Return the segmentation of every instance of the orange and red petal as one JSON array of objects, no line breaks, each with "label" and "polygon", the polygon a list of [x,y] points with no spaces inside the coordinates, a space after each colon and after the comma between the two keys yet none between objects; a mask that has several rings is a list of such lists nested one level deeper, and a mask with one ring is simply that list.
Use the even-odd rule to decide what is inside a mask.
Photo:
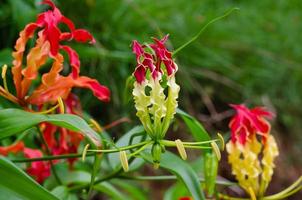
[{"label": "orange and red petal", "polygon": [[24,147],[24,143],[21,141],[18,142],[8,146],[0,146],[0,155],[6,156],[10,153],[14,153],[15,154],[21,152],[23,152]]}]

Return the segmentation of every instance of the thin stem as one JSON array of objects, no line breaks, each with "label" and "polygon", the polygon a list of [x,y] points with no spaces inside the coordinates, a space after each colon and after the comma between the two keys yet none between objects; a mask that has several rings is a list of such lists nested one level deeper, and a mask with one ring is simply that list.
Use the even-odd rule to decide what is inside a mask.
[{"label": "thin stem", "polygon": [[[167,180],[177,180],[177,176],[169,175],[163,175],[161,176],[118,176],[118,178],[128,179],[135,180],[139,180],[143,181],[148,180],[158,181]],[[224,185],[229,186],[236,185],[236,183],[231,182],[227,182],[216,180],[216,183],[220,185]],[[206,181],[205,180],[203,177],[199,177],[199,181],[202,182]]]},{"label": "thin stem", "polygon": [[185,148],[198,149],[212,149],[212,147],[199,146],[185,145],[184,146]]},{"label": "thin stem", "polygon": [[95,150],[86,150],[92,152],[107,153],[114,153],[122,151],[131,149],[142,146],[146,144],[151,142],[151,140],[147,140],[149,141],[146,141],[139,143],[127,146],[121,147],[116,147],[116,149],[111,149]]},{"label": "thin stem", "polygon": [[150,142],[146,144],[141,147],[137,150],[130,154],[129,157],[130,157],[134,156],[142,151],[153,142]]},{"label": "thin stem", "polygon": [[[291,191],[285,194],[284,195],[277,198],[274,199],[285,199],[285,198],[290,196],[299,191],[302,190],[302,185],[299,187],[298,187]],[[264,198],[264,200],[273,200],[270,198]]]},{"label": "thin stem", "polygon": [[[41,138],[42,142],[44,145],[46,150],[46,154],[49,155],[51,155],[51,152],[47,143],[42,132],[40,131],[39,127],[37,127],[39,134]],[[49,161],[51,168],[53,174],[55,178],[59,185],[60,184],[61,186],[62,182],[59,177],[57,173],[53,163],[52,160],[49,160]]]},{"label": "thin stem", "polygon": [[266,197],[265,199],[269,200],[278,198],[283,196],[284,195],[285,195],[290,192],[294,189],[300,184],[301,184],[302,180],[302,176],[290,186],[284,190],[276,194],[272,195]]},{"label": "thin stem", "polygon": [[[196,145],[207,144],[209,143],[218,141],[218,139],[214,139],[214,140],[203,141],[199,142],[181,142],[185,145]],[[166,140],[162,140],[160,141],[161,143],[162,144],[166,146],[170,146],[171,147],[176,146],[176,145],[175,141]]]},{"label": "thin stem", "polygon": [[250,200],[250,198],[240,198],[232,197],[219,193],[218,195],[220,199],[227,200]]},{"label": "thin stem", "polygon": [[213,19],[200,29],[200,30],[197,34],[184,44],[178,48],[173,52],[173,56],[174,56],[180,51],[189,45],[197,39],[198,39],[199,36],[205,31],[207,27],[213,23],[222,19],[229,15],[235,10],[239,10],[239,8],[232,8],[223,15],[215,18]]},{"label": "thin stem", "polygon": [[[64,155],[50,156],[46,156],[38,158],[22,159],[15,159],[11,160],[12,162],[17,163],[23,163],[28,162],[41,161],[56,160],[72,158],[77,158],[82,157],[82,154],[66,154]],[[90,152],[86,154],[86,158],[88,156],[93,156],[97,153],[93,152]]]}]

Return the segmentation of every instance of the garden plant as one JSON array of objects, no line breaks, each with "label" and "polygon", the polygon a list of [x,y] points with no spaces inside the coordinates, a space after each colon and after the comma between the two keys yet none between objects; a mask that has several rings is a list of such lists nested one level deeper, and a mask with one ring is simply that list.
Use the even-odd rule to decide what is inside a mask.
[{"label": "garden plant", "polygon": [[[163,199],[199,200],[206,199],[252,200],[261,199],[266,200],[285,199],[302,190],[302,176],[282,191],[274,194],[266,194],[275,168],[275,158],[280,154],[277,141],[272,133],[270,121],[276,114],[265,107],[258,106],[251,108],[244,104],[228,104],[234,111],[228,126],[231,134],[215,133],[210,135],[200,122],[179,107],[181,88],[178,83],[177,74],[179,67],[176,57],[178,53],[192,43],[213,23],[227,16],[238,8],[232,9],[208,23],[190,40],[174,50],[169,50],[169,34],[160,38],[154,37],[147,42],[135,40],[130,44],[136,64],[125,85],[127,94],[132,97],[137,118],[139,122],[118,138],[111,135],[110,128],[118,126],[127,120],[115,121],[104,127],[87,111],[82,109],[81,100],[74,92],[74,88],[89,89],[94,97],[105,104],[111,100],[110,86],[101,85],[102,77],[89,77],[81,74],[81,64],[81,54],[69,45],[72,42],[92,45],[97,42],[92,34],[87,29],[81,29],[62,13],[51,0],[45,0],[40,3],[47,9],[37,16],[35,21],[28,24],[21,31],[12,52],[13,62],[2,66],[0,94],[9,104],[10,108],[0,109],[0,199],[58,200],[99,199],[103,197],[120,200],[129,199],[156,199],[154,195],[144,190],[153,182],[173,181],[174,185],[165,192]],[[218,175],[218,170],[223,151],[226,151],[231,171],[237,181],[230,181]],[[181,138],[168,139],[167,134],[173,132],[179,121],[185,125],[185,134],[191,135],[194,141]],[[244,196],[238,196],[224,192],[226,188],[235,188],[244,191]],[[144,170],[147,165],[152,172]]]}]

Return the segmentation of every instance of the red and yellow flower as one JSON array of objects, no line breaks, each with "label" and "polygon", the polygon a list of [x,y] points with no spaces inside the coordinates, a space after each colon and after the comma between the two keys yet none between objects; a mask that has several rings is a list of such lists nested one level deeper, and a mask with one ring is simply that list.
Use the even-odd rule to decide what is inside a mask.
[{"label": "red and yellow flower", "polygon": [[[73,87],[79,87],[91,89],[96,97],[103,101],[109,101],[110,97],[110,92],[107,87],[100,84],[97,80],[84,76],[80,76],[80,61],[77,52],[69,46],[61,44],[64,41],[69,41],[74,40],[77,42],[89,42],[94,44],[95,40],[89,32],[83,29],[76,29],[72,21],[61,14],[58,8],[50,0],[46,0],[42,3],[48,5],[52,8],[44,12],[39,15],[36,22],[28,24],[20,33],[20,37],[17,40],[13,54],[13,62],[12,73],[17,94],[18,102],[23,105],[30,104],[40,105],[46,103],[54,103],[59,97],[66,99]],[[32,82],[38,78],[40,67],[41,69],[49,58],[54,62],[49,72],[43,74],[41,80],[41,84],[31,92],[29,92]],[[65,59],[61,52],[64,51],[69,55],[69,64],[71,67],[71,71],[69,75],[65,76],[61,75],[63,68],[63,63]],[[23,60],[24,54],[26,50],[26,45],[34,36],[37,31],[37,39],[33,48],[29,50],[24,63]],[[58,26],[61,23],[66,24],[69,29],[69,32],[61,32]]]},{"label": "red and yellow flower", "polygon": [[[172,53],[164,46],[168,38],[167,34],[163,39],[159,40],[154,38],[154,43],[147,45],[142,45],[136,41],[133,41],[133,52],[135,53],[137,65],[135,71],[133,73],[136,79],[133,92],[135,104],[137,111],[137,115],[142,123],[146,131],[150,136],[151,138],[158,139],[162,139],[167,131],[176,111],[178,105],[177,100],[180,88],[175,81],[175,74],[177,71],[177,66],[172,57]],[[168,90],[165,95],[164,90]]]},{"label": "red and yellow flower", "polygon": [[[274,160],[278,153],[278,148],[275,139],[270,133],[270,125],[266,118],[272,118],[273,114],[260,107],[257,107],[253,109],[249,109],[243,105],[230,105],[236,110],[236,114],[231,120],[229,124],[231,131],[231,141],[226,146],[229,155],[228,158],[229,162],[232,166],[232,172],[236,177],[241,187],[245,189],[249,194],[257,196],[263,195],[272,177],[274,165]],[[261,156],[262,160],[258,160]]]}]

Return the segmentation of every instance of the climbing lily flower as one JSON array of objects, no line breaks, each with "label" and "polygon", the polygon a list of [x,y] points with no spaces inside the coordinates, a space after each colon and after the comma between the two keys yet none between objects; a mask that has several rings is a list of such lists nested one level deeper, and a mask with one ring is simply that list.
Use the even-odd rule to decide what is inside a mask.
[{"label": "climbing lily flower", "polygon": [[[231,131],[231,141],[226,145],[229,156],[228,157],[229,162],[232,166],[232,172],[236,177],[241,187],[245,189],[251,196],[262,196],[264,193],[272,177],[274,165],[274,160],[278,153],[278,148],[275,139],[270,133],[270,125],[266,118],[272,118],[273,114],[265,109],[258,107],[250,109],[243,105],[231,105],[236,111],[236,113],[231,120],[229,124]],[[260,161],[258,157],[262,158]],[[260,136],[261,140],[258,139]]]},{"label": "climbing lily flower", "polygon": [[[61,42],[74,40],[77,42],[89,42],[94,44],[95,40],[89,32],[83,29],[76,29],[72,21],[61,14],[60,10],[55,6],[53,2],[49,0],[46,0],[41,3],[51,6],[51,9],[44,12],[39,15],[36,22],[28,24],[20,33],[20,37],[17,40],[13,54],[13,65],[12,70],[14,82],[17,94],[17,97],[22,104],[32,104],[39,105],[50,102],[51,103],[55,102],[60,97],[66,99],[73,87],[78,87],[87,88],[93,91],[94,95],[99,99],[103,101],[109,101],[110,97],[110,92],[107,87],[102,85],[96,80],[84,76],[80,76],[80,61],[77,52],[68,45],[62,45]],[[50,57],[53,61],[50,71],[42,75],[41,85],[29,94],[30,87],[33,80],[37,79],[39,71]],[[63,70],[63,63],[65,59],[61,53],[61,51],[65,51],[69,57],[69,64],[71,67],[70,75],[64,76],[59,73]],[[24,63],[23,58],[28,40],[34,37],[37,31],[37,39],[34,47],[30,49]],[[66,24],[69,29],[69,32],[62,32],[59,28],[59,24]]]},{"label": "climbing lily flower", "polygon": [[145,129],[151,138],[156,139],[162,139],[167,131],[176,111],[178,105],[177,100],[180,88],[175,81],[175,74],[177,71],[177,64],[173,61],[171,52],[164,46],[168,38],[167,34],[163,39],[159,40],[154,38],[154,43],[147,45],[142,45],[134,40],[132,46],[133,52],[136,56],[137,65],[133,74],[136,80],[134,84],[134,88],[133,92],[135,104],[137,110],[137,114]]}]

